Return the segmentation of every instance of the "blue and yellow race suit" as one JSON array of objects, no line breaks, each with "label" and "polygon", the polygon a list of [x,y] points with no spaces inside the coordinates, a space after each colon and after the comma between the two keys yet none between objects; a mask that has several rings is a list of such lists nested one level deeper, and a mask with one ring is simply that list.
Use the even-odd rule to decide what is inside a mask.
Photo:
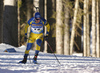
[{"label": "blue and yellow race suit", "polygon": [[28,21],[28,24],[26,24],[25,29],[25,36],[27,33],[29,25],[30,27],[31,25],[30,31],[30,35],[28,40],[27,47],[25,51],[25,55],[23,56],[28,56],[30,50],[34,42],[35,40],[36,42],[36,50],[40,51],[40,47],[43,40],[44,32],[43,30],[45,25],[47,28],[46,36],[47,35],[48,36],[50,28],[50,26],[48,22],[43,18],[41,18],[39,23],[37,23],[35,22],[35,18],[34,17],[32,18]]}]

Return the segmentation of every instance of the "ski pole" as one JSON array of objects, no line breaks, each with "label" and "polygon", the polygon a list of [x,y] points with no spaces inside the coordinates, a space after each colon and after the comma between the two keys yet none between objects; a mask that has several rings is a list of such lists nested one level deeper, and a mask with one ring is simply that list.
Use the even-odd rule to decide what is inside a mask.
[{"label": "ski pole", "polygon": [[29,57],[29,58],[31,64],[30,54]]},{"label": "ski pole", "polygon": [[[56,57],[56,60],[58,61],[59,65],[60,63],[56,55],[53,53],[55,57]],[[48,44],[48,40],[47,43],[51,50],[53,52],[53,51],[49,43]]]}]

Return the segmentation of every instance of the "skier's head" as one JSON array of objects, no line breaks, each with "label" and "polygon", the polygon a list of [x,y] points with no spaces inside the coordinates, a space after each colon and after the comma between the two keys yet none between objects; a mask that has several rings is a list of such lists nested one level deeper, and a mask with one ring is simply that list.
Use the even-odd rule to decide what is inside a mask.
[{"label": "skier's head", "polygon": [[36,23],[39,23],[40,21],[41,16],[39,12],[36,12],[35,15],[35,19]]},{"label": "skier's head", "polygon": [[36,12],[35,15],[35,19],[42,17],[41,16],[39,12]]}]

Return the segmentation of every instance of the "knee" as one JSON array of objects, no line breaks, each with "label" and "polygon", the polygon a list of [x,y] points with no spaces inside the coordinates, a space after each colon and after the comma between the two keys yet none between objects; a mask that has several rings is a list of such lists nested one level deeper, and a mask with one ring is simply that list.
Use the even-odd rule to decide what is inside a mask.
[{"label": "knee", "polygon": [[37,45],[41,46],[42,40],[41,39],[37,39],[36,42]]},{"label": "knee", "polygon": [[29,50],[27,50],[26,49],[25,54],[29,54]]},{"label": "knee", "polygon": [[26,50],[30,50],[33,44],[34,43],[28,43],[27,46]]}]

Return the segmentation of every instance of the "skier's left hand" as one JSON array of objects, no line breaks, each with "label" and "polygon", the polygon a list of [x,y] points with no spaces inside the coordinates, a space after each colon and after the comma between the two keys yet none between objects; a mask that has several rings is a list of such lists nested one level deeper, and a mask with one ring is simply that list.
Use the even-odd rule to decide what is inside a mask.
[{"label": "skier's left hand", "polygon": [[24,37],[24,42],[27,42],[27,37]]},{"label": "skier's left hand", "polygon": [[47,42],[48,36],[44,36],[44,40],[46,40]]}]

